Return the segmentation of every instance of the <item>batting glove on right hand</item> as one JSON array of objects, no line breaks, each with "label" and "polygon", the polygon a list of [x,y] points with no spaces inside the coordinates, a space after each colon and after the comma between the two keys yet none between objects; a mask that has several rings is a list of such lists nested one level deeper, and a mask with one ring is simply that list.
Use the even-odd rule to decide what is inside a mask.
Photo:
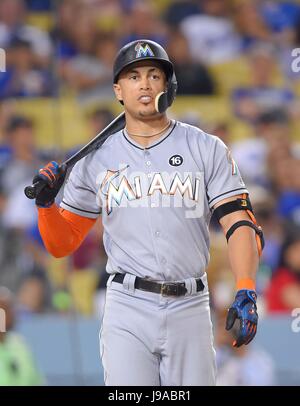
[{"label": "batting glove on right hand", "polygon": [[54,202],[55,198],[64,182],[66,174],[66,167],[64,166],[60,167],[58,163],[54,161],[51,161],[44,167],[40,169],[38,174],[33,178],[33,184],[40,180],[43,180],[47,182],[47,186],[45,186],[37,196],[35,201],[37,206],[40,207],[47,208],[51,206]]},{"label": "batting glove on right hand", "polygon": [[254,337],[256,333],[257,329],[258,318],[256,302],[257,298],[256,292],[252,290],[243,289],[238,291],[236,295],[235,299],[233,303],[229,309],[226,321],[226,330],[230,330],[233,326],[236,320],[238,319],[240,324],[239,327],[237,339],[233,343],[233,347],[239,347],[244,344],[246,345],[250,343]]}]

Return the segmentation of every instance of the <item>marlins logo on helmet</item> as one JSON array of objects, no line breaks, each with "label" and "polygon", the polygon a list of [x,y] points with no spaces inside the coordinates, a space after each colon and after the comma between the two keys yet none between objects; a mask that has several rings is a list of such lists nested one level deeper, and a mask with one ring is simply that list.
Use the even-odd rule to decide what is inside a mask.
[{"label": "marlins logo on helmet", "polygon": [[153,57],[154,57],[154,53],[150,47],[148,43],[147,42],[144,46],[140,41],[135,47],[136,54],[136,58],[140,58],[141,56],[146,57],[146,56]]}]

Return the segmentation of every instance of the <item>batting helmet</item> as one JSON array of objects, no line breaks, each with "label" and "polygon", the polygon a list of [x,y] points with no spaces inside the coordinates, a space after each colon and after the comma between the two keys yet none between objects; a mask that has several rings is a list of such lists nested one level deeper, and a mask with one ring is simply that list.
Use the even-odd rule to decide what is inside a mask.
[{"label": "batting helmet", "polygon": [[123,69],[136,62],[143,60],[154,60],[160,63],[166,75],[167,81],[167,90],[161,93],[156,96],[155,105],[157,112],[163,113],[173,102],[175,98],[177,89],[177,82],[173,65],[169,59],[168,54],[161,45],[153,41],[147,40],[138,40],[126,44],[118,53],[115,60],[113,68],[113,79],[114,83],[117,83],[119,76]]}]

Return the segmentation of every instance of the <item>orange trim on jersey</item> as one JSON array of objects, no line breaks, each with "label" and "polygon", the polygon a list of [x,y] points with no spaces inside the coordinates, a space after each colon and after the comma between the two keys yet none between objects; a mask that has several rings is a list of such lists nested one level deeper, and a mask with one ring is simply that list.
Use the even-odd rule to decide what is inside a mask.
[{"label": "orange trim on jersey", "polygon": [[249,278],[243,278],[245,279],[241,279],[237,280],[236,285],[236,289],[238,290],[247,289],[251,290],[255,290],[256,287],[255,282],[253,279]]},{"label": "orange trim on jersey", "polygon": [[38,208],[38,225],[41,236],[48,252],[58,258],[69,255],[79,247],[88,233],[95,223],[96,219],[87,218],[73,213],[61,208],[60,209],[54,204],[48,208]]}]

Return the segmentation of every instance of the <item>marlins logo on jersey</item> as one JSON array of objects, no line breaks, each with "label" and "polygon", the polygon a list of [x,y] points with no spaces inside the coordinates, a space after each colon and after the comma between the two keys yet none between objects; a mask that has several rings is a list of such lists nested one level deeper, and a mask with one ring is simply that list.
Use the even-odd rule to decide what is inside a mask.
[{"label": "marlins logo on jersey", "polygon": [[155,56],[154,53],[151,48],[147,43],[143,45],[143,43],[138,43],[135,47],[136,54],[136,58],[145,57],[150,56],[148,57],[153,57]]}]

